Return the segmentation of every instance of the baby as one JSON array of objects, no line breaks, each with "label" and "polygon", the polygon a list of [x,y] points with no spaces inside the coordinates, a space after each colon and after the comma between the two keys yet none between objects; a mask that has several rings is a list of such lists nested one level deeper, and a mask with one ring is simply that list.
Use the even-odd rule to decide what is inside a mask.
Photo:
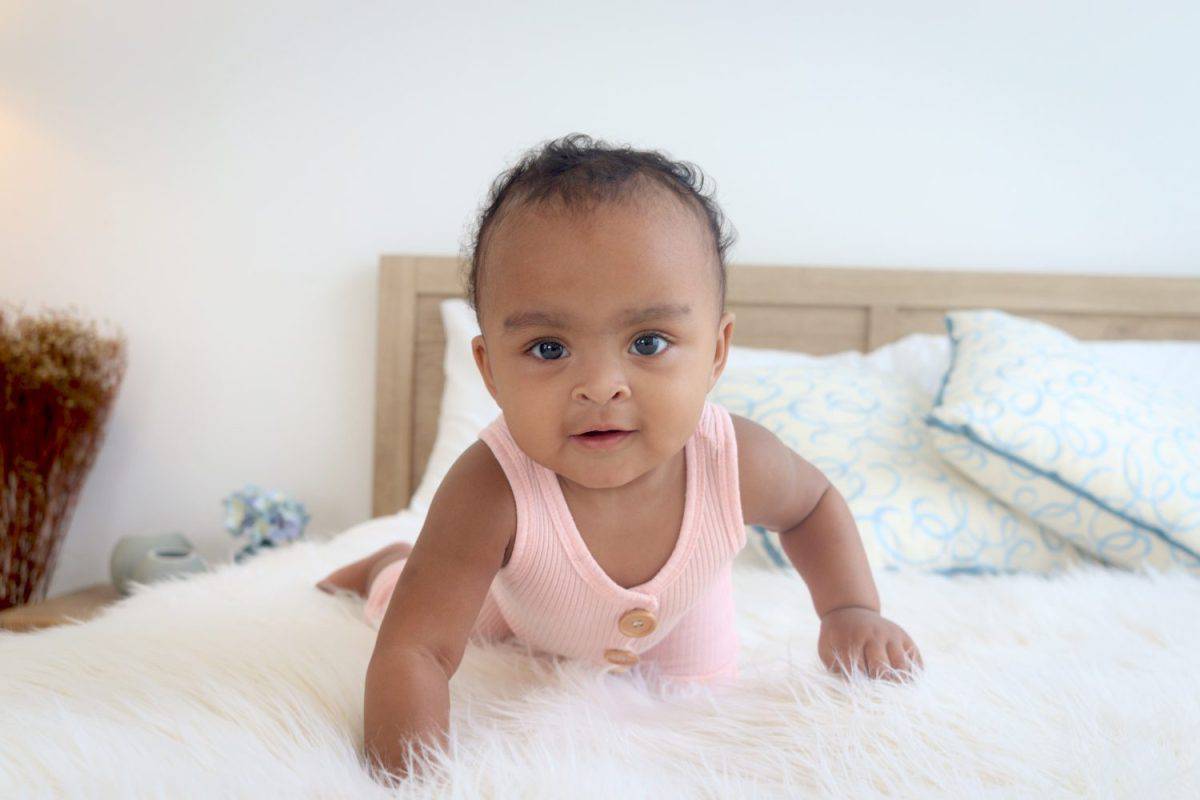
[{"label": "baby", "polygon": [[820,471],[761,426],[706,400],[725,367],[735,316],[725,310],[726,251],[732,242],[715,201],[701,193],[694,167],[654,152],[615,148],[577,134],[546,144],[496,180],[474,236],[466,294],[483,331],[471,344],[483,381],[502,412],[456,460],[439,486],[415,544],[397,543],[334,572],[317,585],[329,592],[345,589],[367,596],[366,615],[380,629],[365,681],[364,744],[373,766],[404,777],[416,750],[430,742],[444,748],[449,728],[449,684],[469,640],[515,638],[538,651],[666,681],[728,682],[738,676],[731,566],[751,523],[779,532],[783,549],[805,582],[820,620],[818,655],[830,670],[896,679],[924,665],[906,631],[885,618],[854,520],[843,498]]}]

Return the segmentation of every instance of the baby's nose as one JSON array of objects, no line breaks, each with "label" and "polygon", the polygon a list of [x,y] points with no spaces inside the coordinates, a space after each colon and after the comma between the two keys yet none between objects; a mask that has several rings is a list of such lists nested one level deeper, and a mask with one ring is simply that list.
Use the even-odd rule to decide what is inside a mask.
[{"label": "baby's nose", "polygon": [[598,365],[585,373],[585,377],[574,389],[572,393],[572,400],[585,400],[600,404],[604,404],[614,400],[627,399],[630,395],[630,388],[622,370],[618,369],[613,365]]}]

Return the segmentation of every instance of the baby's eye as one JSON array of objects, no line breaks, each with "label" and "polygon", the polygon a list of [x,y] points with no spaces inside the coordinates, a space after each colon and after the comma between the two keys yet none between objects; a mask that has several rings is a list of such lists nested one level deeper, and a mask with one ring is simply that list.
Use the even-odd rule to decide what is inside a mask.
[{"label": "baby's eye", "polygon": [[[664,337],[658,334],[644,334],[634,340],[633,347],[638,354],[648,356],[656,355],[666,349],[667,341]],[[663,347],[656,349],[655,339],[662,343]]]},{"label": "baby's eye", "polygon": [[534,357],[540,360],[558,360],[565,351],[561,343],[550,340],[543,340],[532,345],[528,352],[534,354]]}]

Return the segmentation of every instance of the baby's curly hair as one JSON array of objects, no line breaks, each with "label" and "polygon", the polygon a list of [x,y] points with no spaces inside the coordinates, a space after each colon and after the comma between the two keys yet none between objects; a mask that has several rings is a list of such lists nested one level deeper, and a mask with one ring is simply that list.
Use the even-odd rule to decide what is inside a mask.
[{"label": "baby's curly hair", "polygon": [[711,233],[717,262],[719,309],[725,311],[727,252],[736,239],[736,233],[711,195],[703,193],[705,176],[697,165],[683,161],[674,161],[660,151],[632,149],[628,146],[616,147],[582,133],[572,133],[558,139],[546,141],[526,153],[515,166],[503,172],[495,179],[475,221],[463,257],[467,300],[479,321],[479,302],[480,268],[489,235],[503,217],[515,208],[545,203],[558,198],[562,208],[570,212],[585,213],[599,203],[616,201],[629,197],[648,180],[674,192],[684,204],[701,212]]}]

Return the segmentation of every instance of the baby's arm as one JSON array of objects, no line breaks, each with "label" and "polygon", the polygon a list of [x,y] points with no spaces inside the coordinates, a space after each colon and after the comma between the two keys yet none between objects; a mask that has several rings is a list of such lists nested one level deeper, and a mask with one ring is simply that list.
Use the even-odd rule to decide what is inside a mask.
[{"label": "baby's arm", "polygon": [[826,666],[846,670],[854,664],[875,677],[885,677],[891,669],[900,670],[922,664],[920,654],[910,637],[901,628],[880,615],[880,601],[857,526],[844,498],[817,468],[781,442],[770,430],[748,419],[731,414],[737,439],[740,490],[745,524],[758,524],[779,533],[781,546],[808,587],[822,626],[818,652]]},{"label": "baby's arm", "polygon": [[487,445],[478,440],[457,459],[436,492],[421,531],[399,577],[383,619],[367,672],[364,709],[364,745],[371,765],[402,777],[409,774],[409,749],[422,750],[431,743],[444,750],[449,732],[449,681],[459,666],[469,637],[516,525],[515,504],[506,478]]}]

